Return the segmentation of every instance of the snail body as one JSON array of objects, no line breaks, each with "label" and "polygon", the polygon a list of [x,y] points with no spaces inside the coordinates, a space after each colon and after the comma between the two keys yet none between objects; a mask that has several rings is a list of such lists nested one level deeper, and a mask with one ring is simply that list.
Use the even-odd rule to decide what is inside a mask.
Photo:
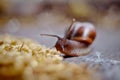
[{"label": "snail body", "polygon": [[62,53],[63,53],[68,56],[80,56],[78,52],[75,53],[74,50],[76,49],[80,49],[84,47],[86,47],[86,45],[82,43],[72,40],[68,40],[67,38],[64,42],[64,38],[62,39],[57,41],[55,46],[57,50],[61,52]]},{"label": "snail body", "polygon": [[83,49],[87,50],[88,46],[90,46],[94,40],[96,36],[96,32],[95,28],[92,24],[88,23],[85,23],[75,22],[74,18],[72,22],[72,23],[66,32],[65,36],[62,38],[56,35],[44,34],[40,34],[43,35],[48,36],[57,37],[58,39],[55,45],[55,48],[59,51],[67,56],[75,56],[73,57],[78,56],[86,55],[90,52],[89,51],[85,51],[81,53],[82,48]]}]

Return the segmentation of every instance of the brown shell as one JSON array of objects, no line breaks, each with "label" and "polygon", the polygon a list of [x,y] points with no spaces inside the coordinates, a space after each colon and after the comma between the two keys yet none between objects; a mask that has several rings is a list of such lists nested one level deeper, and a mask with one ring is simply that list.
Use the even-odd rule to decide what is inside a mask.
[{"label": "brown shell", "polygon": [[67,32],[67,34],[65,35],[67,39],[78,41],[84,43],[88,46],[93,42],[96,36],[96,31],[94,26],[90,23],[85,23],[75,22]]}]

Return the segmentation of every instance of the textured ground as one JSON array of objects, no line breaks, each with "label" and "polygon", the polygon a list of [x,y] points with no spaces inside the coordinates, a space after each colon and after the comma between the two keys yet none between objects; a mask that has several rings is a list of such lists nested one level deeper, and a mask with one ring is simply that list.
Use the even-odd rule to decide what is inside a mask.
[{"label": "textured ground", "polygon": [[[90,55],[82,57],[81,56],[79,57],[68,58],[64,59],[64,61],[78,63],[78,65],[81,61],[85,61],[91,64],[91,66],[94,66],[94,64],[99,64],[101,66],[100,71],[105,71],[103,75],[104,75],[104,76],[103,79],[104,80],[118,80],[120,79],[119,74],[117,74],[120,70],[120,61],[119,63],[120,57],[120,28],[104,28],[100,26],[98,27],[97,25],[97,36],[95,41],[91,47],[94,47],[93,52],[90,53]],[[43,33],[56,34],[62,37],[64,34],[66,28],[70,25],[70,21],[69,19],[65,20],[65,18],[60,16],[59,17],[56,15],[44,13],[46,14],[39,16],[38,17],[34,23],[20,24],[18,20],[14,19],[9,21],[6,25],[1,26],[0,32],[1,34],[6,33],[31,38],[38,41],[40,44],[45,45],[48,47],[53,47],[57,39],[49,37],[41,37],[40,34]],[[96,54],[97,52],[97,56]],[[57,18],[59,19],[56,19]],[[105,75],[104,74],[107,74]]]}]

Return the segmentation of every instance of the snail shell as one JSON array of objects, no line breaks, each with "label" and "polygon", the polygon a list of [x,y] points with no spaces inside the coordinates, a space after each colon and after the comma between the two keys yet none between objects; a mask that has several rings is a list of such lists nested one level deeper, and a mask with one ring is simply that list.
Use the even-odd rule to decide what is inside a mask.
[{"label": "snail shell", "polygon": [[73,40],[86,44],[86,46],[89,46],[94,40],[96,36],[96,31],[94,25],[90,24],[92,23],[83,22],[85,23],[78,22],[74,22],[70,29],[69,30],[68,32],[67,30],[68,34],[66,34],[66,38],[70,40]]}]

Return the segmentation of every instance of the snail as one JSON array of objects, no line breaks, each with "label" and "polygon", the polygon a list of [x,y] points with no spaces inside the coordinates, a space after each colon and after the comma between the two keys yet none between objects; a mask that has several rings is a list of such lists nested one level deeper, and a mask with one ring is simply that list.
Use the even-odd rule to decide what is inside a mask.
[{"label": "snail", "polygon": [[78,57],[76,56],[81,56],[89,54],[90,50],[89,47],[93,42],[96,36],[96,30],[94,26],[90,23],[84,23],[78,22],[74,19],[73,19],[71,24],[69,28],[67,30],[64,37],[62,38],[56,35],[46,34],[40,34],[43,36],[50,36],[58,38],[58,39],[55,45],[55,48],[59,51],[67,56]]}]

